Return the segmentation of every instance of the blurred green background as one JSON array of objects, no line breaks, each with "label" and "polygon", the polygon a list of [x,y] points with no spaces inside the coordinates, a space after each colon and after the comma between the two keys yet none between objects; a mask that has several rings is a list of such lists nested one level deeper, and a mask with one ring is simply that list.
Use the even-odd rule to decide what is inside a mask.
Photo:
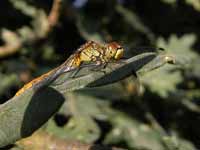
[{"label": "blurred green background", "polygon": [[[158,0],[154,1],[136,0],[65,0],[61,1],[60,10],[51,10],[55,1],[49,0],[0,0],[0,30],[1,34],[0,45],[0,102],[1,104],[13,96],[20,87],[32,79],[52,69],[60,64],[82,44],[89,40],[97,41],[101,43],[115,41],[119,42],[126,50],[125,57],[130,57],[145,51],[152,51],[154,47],[161,47],[165,49],[167,53],[179,58],[181,66],[165,66],[154,71],[139,77],[139,84],[132,76],[114,84],[97,88],[90,90],[83,90],[67,94],[68,99],[57,114],[45,125],[45,131],[63,139],[78,140],[89,143],[94,143],[117,146],[133,150],[191,150],[200,149],[200,100],[200,58],[199,54],[200,50],[199,40],[200,34],[200,0]],[[54,18],[50,17],[53,11]],[[57,20],[55,15],[59,15]]]}]

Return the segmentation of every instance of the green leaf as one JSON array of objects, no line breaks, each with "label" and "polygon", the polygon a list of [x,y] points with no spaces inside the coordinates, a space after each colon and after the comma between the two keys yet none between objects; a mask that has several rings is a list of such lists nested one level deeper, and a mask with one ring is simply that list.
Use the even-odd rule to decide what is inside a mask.
[{"label": "green leaf", "polygon": [[184,149],[185,150],[194,150],[196,149],[193,144],[188,141],[185,140],[180,138],[181,137],[174,136],[170,136],[172,137],[163,137],[163,141],[167,150],[176,150],[174,149],[180,150]]},{"label": "green leaf", "polygon": [[119,112],[114,112],[115,115],[109,117],[113,126],[112,130],[109,132],[105,140],[105,143],[109,143],[118,142],[125,140],[129,147],[130,146],[132,148],[155,150],[164,150],[164,148],[161,143],[160,140],[161,135],[157,131],[152,129],[149,125],[139,122],[136,120],[132,118],[131,118],[124,114]]},{"label": "green leaf", "polygon": [[22,0],[9,0],[13,6],[17,9],[18,9],[23,13],[28,16],[32,17],[36,16],[37,12],[37,9],[34,7],[28,4],[26,1]]},{"label": "green leaf", "polygon": [[[74,92],[67,94],[66,100],[67,99],[65,106],[67,107],[63,108],[71,113],[70,114],[74,116],[74,117],[79,116],[87,116],[91,118],[95,118],[100,120],[104,120],[106,117],[102,109],[100,108],[105,107],[106,104],[107,106],[107,103],[101,99],[96,97],[90,96],[92,95],[88,95],[82,94],[79,90],[78,92]],[[88,109],[89,108],[91,109]]]},{"label": "green leaf", "polygon": [[[48,80],[44,79],[39,82],[39,87],[38,85],[34,85],[28,89],[18,96],[15,96],[2,105],[0,105],[0,147],[10,144],[21,138],[28,136],[40,127],[58,110],[65,100],[64,93],[84,88],[90,88],[107,84],[115,82],[120,80],[128,76],[132,75],[132,72],[141,70],[144,65],[150,62],[155,59],[158,54],[156,53],[144,53],[126,60],[121,63],[110,63],[104,68],[98,71],[94,71],[92,66],[88,67],[82,66],[75,78],[70,77],[74,71],[68,72],[62,72],[66,66],[61,65],[60,70],[58,74],[56,74],[57,79],[48,76]],[[152,65],[149,69],[149,71],[158,67],[156,63],[154,68]],[[146,72],[148,69],[146,67]]]},{"label": "green leaf", "polygon": [[174,69],[174,67],[169,65],[164,68],[162,68],[158,70],[153,71],[149,73],[148,73],[141,77],[141,81],[145,84],[149,86],[152,92],[156,92],[157,93],[161,96],[163,97],[167,97],[170,92],[176,91],[176,85],[182,81],[182,77],[180,71],[170,72],[171,69]]},{"label": "green leaf", "polygon": [[186,34],[179,38],[176,35],[172,34],[167,41],[162,38],[163,37],[158,38],[157,42],[157,46],[159,47],[163,47],[167,52],[167,54],[170,54],[174,56],[178,62],[181,62],[182,64],[187,63],[189,63],[198,57],[198,54],[193,51],[192,47],[195,43],[197,38],[194,34]]},{"label": "green leaf", "polygon": [[113,144],[122,142],[126,142],[130,148],[136,149],[155,150],[176,150],[174,149],[180,150],[184,149],[185,150],[195,150],[195,146],[192,143],[177,136],[165,136],[168,135],[160,131],[160,129],[155,128],[151,126],[133,118],[124,113],[118,111],[111,108],[105,113],[107,114],[112,125],[112,129],[107,135],[104,141],[104,143],[109,144]]},{"label": "green leaf", "polygon": [[53,134],[63,139],[74,140],[76,139],[77,140],[84,142],[89,143],[93,142],[98,139],[100,135],[100,131],[99,128],[93,119],[85,115],[81,115],[79,116],[74,116],[70,118],[67,124],[63,127],[58,127],[53,120],[50,120],[47,125],[45,130],[52,134]]},{"label": "green leaf", "polygon": [[[158,70],[155,70],[149,73],[148,73],[141,77],[141,81],[149,87],[151,91],[158,93],[159,95],[163,97],[167,97],[170,92],[176,92],[176,88],[177,84],[181,83],[183,79],[183,78],[180,71],[174,66],[167,65],[167,66],[162,68]],[[169,56],[173,56],[175,61],[175,64],[180,65],[184,67],[188,65],[198,57],[198,56],[194,51],[193,52],[191,47],[192,47],[196,40],[196,38],[193,34],[189,34],[183,36],[179,38],[173,34],[166,42],[163,38],[159,38],[157,42],[158,47],[162,47],[166,49],[166,53],[162,55],[165,56],[165,55]]]}]

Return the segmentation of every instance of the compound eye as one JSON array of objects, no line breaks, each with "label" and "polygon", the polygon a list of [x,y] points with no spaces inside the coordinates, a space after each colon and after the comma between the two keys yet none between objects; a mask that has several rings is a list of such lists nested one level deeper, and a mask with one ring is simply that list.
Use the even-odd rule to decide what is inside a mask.
[{"label": "compound eye", "polygon": [[124,53],[124,49],[121,47],[122,48],[117,48],[117,50],[114,58],[118,60],[118,59],[122,58],[122,57]]}]

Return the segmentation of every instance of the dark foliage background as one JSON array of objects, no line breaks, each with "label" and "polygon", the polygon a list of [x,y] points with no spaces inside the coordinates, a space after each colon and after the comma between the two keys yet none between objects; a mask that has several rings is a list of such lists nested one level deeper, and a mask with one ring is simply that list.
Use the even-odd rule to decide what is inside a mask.
[{"label": "dark foliage background", "polygon": [[[49,19],[54,2],[51,0],[5,0],[0,2],[0,28],[1,32],[0,49],[0,104],[4,103],[7,99],[11,98],[21,86],[35,77],[44,73],[60,64],[82,44],[89,40],[97,41],[101,43],[106,42],[116,41],[122,44],[126,48],[126,53],[125,57],[130,57],[145,51],[150,51],[155,50],[149,47],[161,47],[165,49],[167,53],[177,57],[180,61],[180,66],[165,66],[154,71],[141,76],[139,76],[139,83],[131,77],[114,84],[90,90],[83,90],[66,94],[67,99],[65,103],[57,114],[49,120],[41,130],[54,135],[60,139],[75,140],[79,140],[83,142],[113,145],[130,149],[137,150],[141,149],[148,150],[176,150],[174,149],[187,150],[200,149],[200,131],[199,127],[200,119],[200,109],[199,105],[200,93],[200,58],[199,54],[200,50],[199,40],[200,34],[200,1],[196,0],[159,0],[155,1],[135,0],[67,0],[61,2],[61,9],[56,12],[60,15],[59,19]],[[38,134],[34,138],[38,139],[47,137],[50,135]],[[28,150],[26,143],[22,141],[17,144]],[[50,27],[48,22],[53,23]]]}]

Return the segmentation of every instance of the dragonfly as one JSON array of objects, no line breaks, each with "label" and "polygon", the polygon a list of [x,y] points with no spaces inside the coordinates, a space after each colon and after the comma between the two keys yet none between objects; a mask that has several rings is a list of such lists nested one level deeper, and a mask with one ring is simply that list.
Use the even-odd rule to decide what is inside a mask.
[{"label": "dragonfly", "polygon": [[116,42],[112,42],[104,44],[102,44],[92,41],[88,41],[79,48],[62,64],[58,67],[34,79],[28,83],[24,85],[21,89],[16,92],[15,96],[21,95],[23,92],[32,87],[36,85],[40,85],[46,81],[50,82],[55,80],[60,74],[71,71],[80,67],[84,62],[91,63],[95,63],[96,66],[105,65],[109,62],[114,61],[116,61],[122,58],[124,54],[124,49],[120,44]]}]

